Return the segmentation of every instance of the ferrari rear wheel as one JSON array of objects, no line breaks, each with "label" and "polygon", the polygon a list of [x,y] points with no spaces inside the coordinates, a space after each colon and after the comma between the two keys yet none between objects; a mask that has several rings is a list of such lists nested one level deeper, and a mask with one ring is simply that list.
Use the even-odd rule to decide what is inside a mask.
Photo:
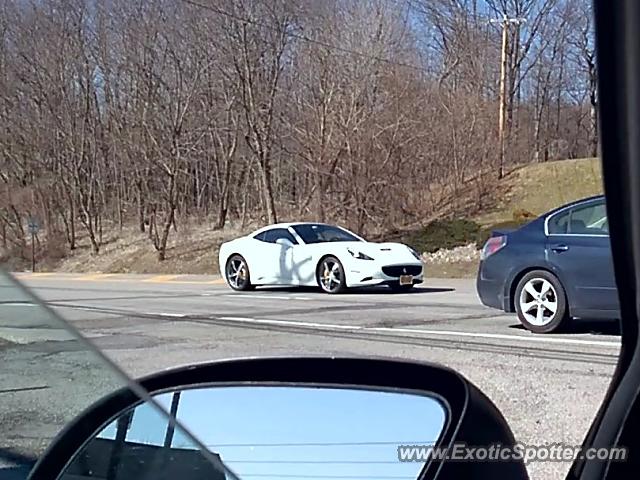
[{"label": "ferrari rear wheel", "polygon": [[245,259],[240,255],[237,254],[232,256],[228,259],[225,270],[227,284],[234,290],[240,291],[244,291],[253,289],[253,286],[250,281],[249,269]]},{"label": "ferrari rear wheel", "polygon": [[318,266],[317,271],[317,282],[324,292],[332,294],[340,293],[346,290],[346,283],[344,270],[339,260],[334,257],[330,256],[323,259]]}]

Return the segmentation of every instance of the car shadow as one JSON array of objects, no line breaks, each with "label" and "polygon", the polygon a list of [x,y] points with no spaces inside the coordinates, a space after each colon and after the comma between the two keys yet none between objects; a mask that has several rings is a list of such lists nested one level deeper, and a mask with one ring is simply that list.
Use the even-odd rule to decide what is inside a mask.
[{"label": "car shadow", "polygon": [[321,292],[320,287],[296,286],[257,286],[255,291],[264,292],[274,292],[297,293],[317,293]]},{"label": "car shadow", "polygon": [[[384,286],[364,287],[352,288],[343,293],[349,294],[368,295],[410,295],[436,293],[449,292],[455,291],[455,288],[445,287],[423,287],[417,286],[407,292],[394,292],[391,288]],[[319,287],[301,286],[295,286],[291,287],[287,286],[280,287],[268,286],[263,287],[258,287],[256,291],[271,292],[302,293],[315,293],[325,295],[329,295],[322,291]]]},{"label": "car shadow", "polygon": [[[621,336],[620,322],[618,320],[600,319],[598,320],[578,320],[572,321],[565,329],[553,334],[584,334],[602,335]],[[526,330],[524,326],[518,323],[508,326],[511,328],[521,330]]]},{"label": "car shadow", "polygon": [[378,286],[374,287],[361,287],[348,290],[347,293],[361,294],[390,295],[412,295],[419,294],[438,293],[455,291],[455,288],[445,287],[422,287],[416,286],[412,289],[406,292],[397,292],[386,286]]}]

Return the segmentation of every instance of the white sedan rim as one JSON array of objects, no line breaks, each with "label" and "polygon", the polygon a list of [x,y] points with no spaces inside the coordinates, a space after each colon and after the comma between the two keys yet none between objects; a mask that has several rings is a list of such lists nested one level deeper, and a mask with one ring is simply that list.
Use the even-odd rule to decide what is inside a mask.
[{"label": "white sedan rim", "polygon": [[551,322],[554,318],[558,308],[558,300],[556,291],[552,284],[547,280],[542,278],[533,278],[527,282],[521,292],[519,300],[519,305],[523,316],[531,325],[538,326],[544,326]]}]

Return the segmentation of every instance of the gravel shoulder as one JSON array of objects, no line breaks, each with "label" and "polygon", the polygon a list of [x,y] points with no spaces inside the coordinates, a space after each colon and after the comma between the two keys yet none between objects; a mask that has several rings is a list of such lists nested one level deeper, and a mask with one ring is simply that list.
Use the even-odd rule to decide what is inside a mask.
[{"label": "gravel shoulder", "polygon": [[433,278],[474,278],[477,274],[480,258],[480,251],[475,244],[469,244],[467,245],[458,247],[451,249],[442,249],[430,254],[428,253],[423,254],[423,260],[425,264],[425,270],[426,276]]}]

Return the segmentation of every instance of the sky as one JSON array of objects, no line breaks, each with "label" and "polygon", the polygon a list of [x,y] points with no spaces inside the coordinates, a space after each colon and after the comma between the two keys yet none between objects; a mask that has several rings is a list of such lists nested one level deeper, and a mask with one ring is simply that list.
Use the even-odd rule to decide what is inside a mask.
[{"label": "sky", "polygon": [[[400,463],[397,458],[397,445],[432,444],[442,431],[446,417],[445,410],[437,400],[427,397],[402,393],[349,389],[273,386],[206,387],[185,391],[181,395],[177,418],[228,465],[240,478],[248,480],[349,478],[354,479],[415,479],[423,466],[419,463]],[[167,422],[151,405],[142,405],[136,409],[127,437],[129,441],[154,444],[163,444]],[[192,448],[189,441],[177,432],[173,440],[173,447]],[[104,438],[115,438],[115,427],[113,423],[99,435]],[[156,397],[168,409],[171,402],[171,393]]]}]

